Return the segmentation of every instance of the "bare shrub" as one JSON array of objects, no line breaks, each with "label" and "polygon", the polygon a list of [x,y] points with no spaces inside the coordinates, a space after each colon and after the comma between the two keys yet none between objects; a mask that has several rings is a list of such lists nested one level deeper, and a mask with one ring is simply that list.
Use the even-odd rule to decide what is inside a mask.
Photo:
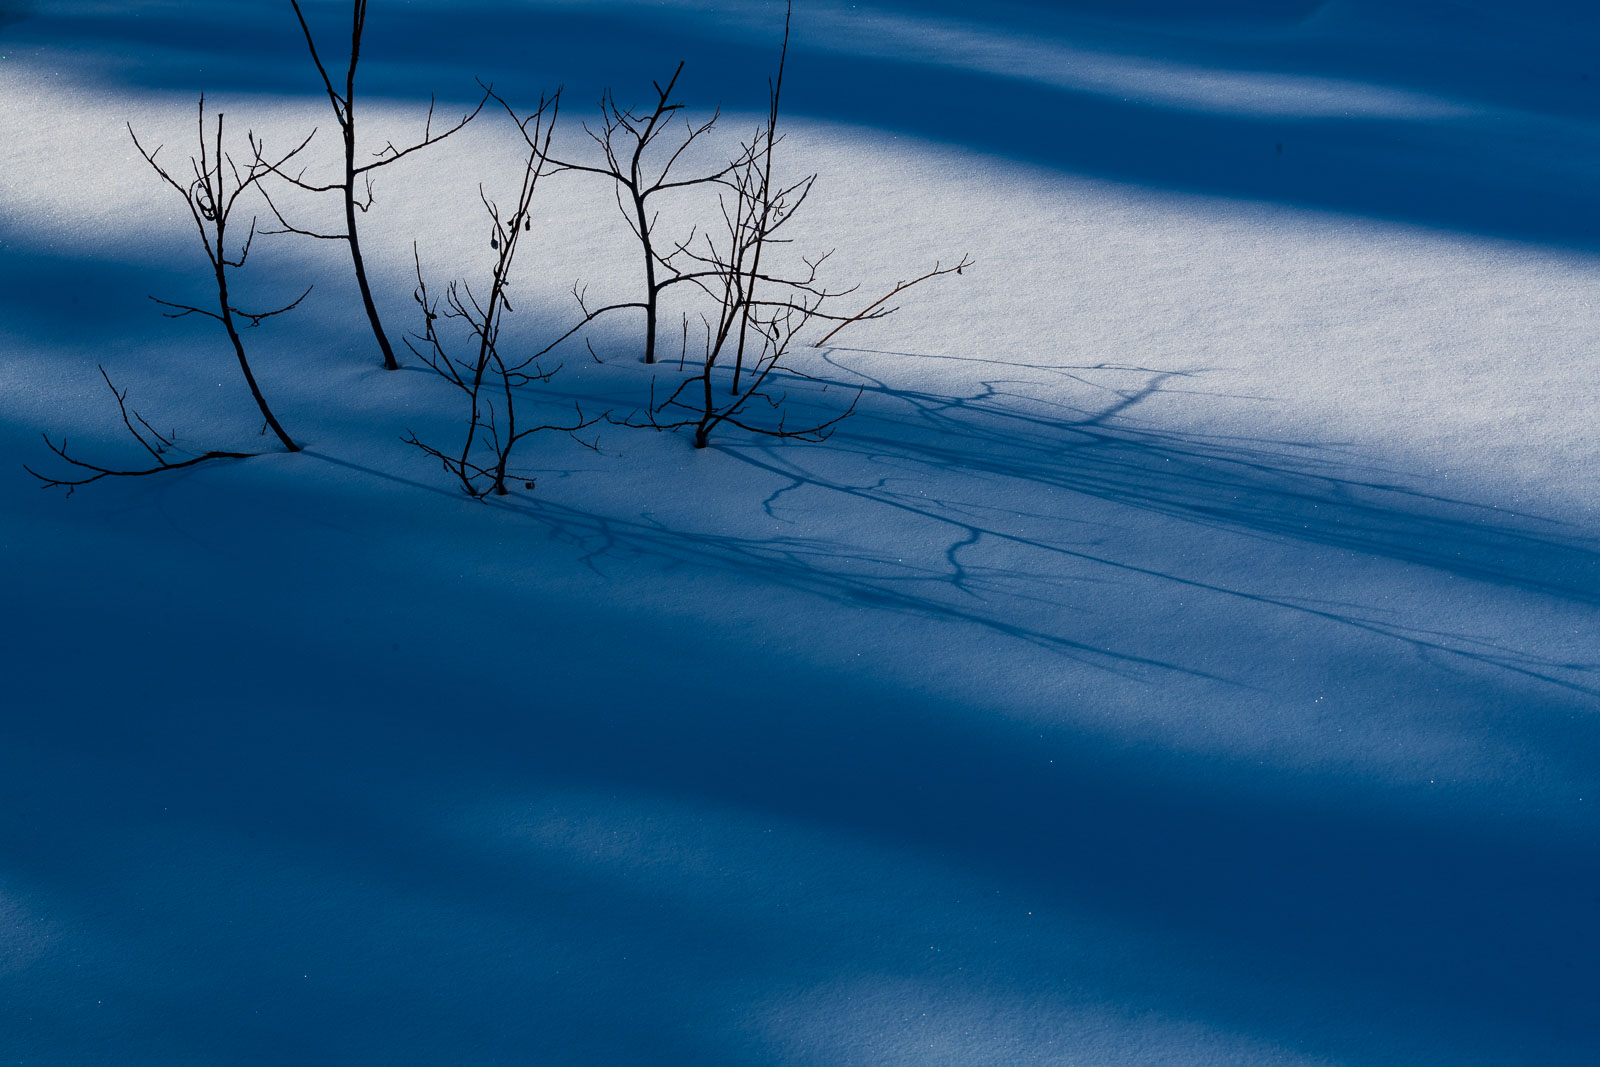
[{"label": "bare shrub", "polygon": [[[242,196],[259,185],[263,178],[298,155],[309,144],[310,136],[279,158],[269,161],[263,143],[247,133],[250,155],[241,166],[224,148],[224,114],[215,115],[215,131],[208,141],[204,96],[198,103],[198,155],[189,157],[191,178],[179,180],[157,160],[162,146],[147,151],[130,125],[128,129],[137,150],[159,177],[182,197],[197,228],[210,271],[216,297],[214,308],[149,298],[169,310],[163,313],[171,319],[197,315],[216,320],[226,332],[241,372],[264,421],[262,433],[270,428],[289,453],[300,449],[271,410],[251,366],[240,332],[297,307],[311,288],[289,303],[266,311],[246,311],[235,304],[230,289],[230,273],[244,266],[257,233],[253,215],[243,241],[230,245],[230,222]],[[65,487],[69,491],[102,478],[142,476],[188,467],[211,459],[248,457],[257,453],[213,450],[178,461],[169,458],[176,434],[162,435],[126,404],[126,390],[118,390],[102,366],[100,371],[119,406],[124,426],[155,464],[136,468],[110,467],[70,456],[65,440],[56,445],[46,433],[45,442],[54,454],[76,469],[66,476],[49,476],[24,467],[46,487]]]},{"label": "bare shrub", "polygon": [[[416,251],[417,282],[414,297],[424,317],[422,330],[404,343],[433,370],[466,396],[468,407],[466,427],[460,448],[445,451],[408,433],[405,441],[436,458],[470,496],[506,495],[509,464],[514,447],[528,436],[550,430],[574,433],[596,423],[602,416],[587,417],[578,405],[571,421],[520,426],[517,417],[518,392],[527,386],[548,380],[562,368],[543,368],[538,361],[576,331],[570,330],[546,348],[522,357],[507,356],[501,345],[503,316],[514,311],[508,295],[512,282],[512,269],[523,239],[532,229],[529,207],[546,165],[549,143],[559,108],[559,93],[524,119],[505,105],[529,148],[514,209],[506,216],[479,186],[479,195],[491,222],[490,248],[496,252],[488,289],[482,299],[466,281],[450,281],[442,300],[430,295]],[[454,322],[467,339],[468,355],[455,355],[440,328]]]},{"label": "bare shrub", "polygon": [[[712,299],[712,313],[703,317],[705,342],[697,373],[682,382],[658,403],[653,395],[645,424],[664,431],[693,427],[695,448],[705,447],[713,430],[725,424],[759,435],[820,440],[855,409],[860,393],[836,416],[795,425],[784,412],[786,393],[771,390],[776,382],[820,381],[785,362],[813,323],[833,327],[811,347],[820,346],[848,325],[885,317],[898,309],[885,304],[894,296],[923,281],[949,273],[962,273],[972,262],[965,256],[955,267],[942,267],[897,285],[884,296],[849,315],[834,310],[839,299],[856,292],[857,286],[831,290],[820,277],[831,251],[774,268],[774,254],[790,240],[781,233],[805,203],[819,177],[814,173],[786,185],[774,181],[774,155],[783,138],[778,131],[783,78],[791,33],[788,16],[776,74],[769,82],[769,105],[765,124],[740,149],[731,165],[716,178],[727,190],[719,196],[721,228],[680,244],[658,260],[669,274],[660,287],[688,281]],[[726,397],[713,383],[720,374],[727,377]],[[683,341],[687,356],[687,321]]]},{"label": "bare shrub", "polygon": [[490,94],[487,89],[475,108],[441,133],[435,134],[432,127],[434,105],[431,98],[421,141],[399,149],[390,141],[367,162],[357,164],[356,77],[366,19],[367,0],[353,0],[351,44],[342,92],[336,88],[317,49],[315,39],[297,0],[290,1],[302,29],[309,51],[331,105],[341,134],[343,153],[343,177],[339,181],[322,184],[304,181],[304,171],[292,176],[279,171],[279,176],[294,186],[313,193],[339,192],[346,226],[342,232],[326,233],[294,226],[272,205],[283,232],[347,243],[364,309],[386,369],[397,369],[399,365],[380,318],[372,292],[361,247],[357,219],[373,205],[373,173],[422,148],[436,144],[463,128],[480,113]]}]

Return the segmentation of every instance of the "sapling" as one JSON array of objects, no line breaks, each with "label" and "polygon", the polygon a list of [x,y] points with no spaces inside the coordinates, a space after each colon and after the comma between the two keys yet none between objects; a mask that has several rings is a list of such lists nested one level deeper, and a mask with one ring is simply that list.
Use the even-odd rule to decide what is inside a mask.
[{"label": "sapling", "polygon": [[[665,84],[653,82],[656,100],[647,112],[622,108],[609,88],[602,94],[600,127],[582,126],[601,151],[602,165],[550,159],[557,171],[587,172],[611,178],[618,208],[639,244],[645,275],[644,299],[591,310],[575,290],[586,321],[620,308],[639,308],[645,313],[644,363],[657,362],[657,326],[661,293],[669,286],[684,280],[675,276],[666,265],[655,232],[660,215],[654,204],[661,193],[720,184],[739,166],[739,160],[684,178],[674,178],[674,170],[691,146],[713,130],[720,116],[720,110],[698,125],[686,119],[680,131],[674,120],[685,106],[671,99],[685,65],[681,61]],[[665,162],[654,162],[665,153]]]},{"label": "sapling", "polygon": [[[899,286],[861,310],[847,315],[832,311],[836,301],[857,288],[829,289],[820,279],[821,269],[833,252],[799,260],[804,269],[772,268],[772,250],[790,240],[780,232],[795,217],[815,187],[816,173],[784,186],[774,181],[774,155],[783,138],[778,131],[782,87],[790,36],[788,17],[776,74],[769,82],[769,105],[764,124],[741,148],[732,167],[719,180],[729,190],[719,197],[723,233],[715,238],[709,230],[696,241],[681,243],[659,261],[671,273],[664,284],[691,282],[712,299],[713,313],[703,318],[706,334],[699,372],[682,382],[657,404],[653,388],[648,424],[658,429],[693,428],[695,448],[705,448],[713,431],[724,423],[760,435],[821,440],[831,432],[830,428],[854,411],[860,391],[843,412],[818,422],[791,423],[784,409],[786,395],[769,390],[773,381],[817,380],[784,363],[800,336],[812,323],[833,324],[823,342],[851,323],[883,318],[897,309],[883,306],[889,298],[920,282],[971,265],[965,256],[956,267],[942,268]],[[712,382],[717,372],[731,363],[726,400]]]},{"label": "sapling", "polygon": [[[345,221],[343,232],[325,233],[291,225],[273,205],[283,232],[347,243],[363,306],[386,369],[397,369],[399,365],[380,318],[367,273],[357,221],[373,204],[373,173],[418,150],[441,141],[463,128],[480,113],[490,94],[487,89],[475,108],[442,133],[435,134],[432,127],[434,106],[431,98],[422,140],[402,149],[389,142],[365,163],[357,163],[356,77],[366,20],[367,0],[353,0],[351,42],[342,92],[336,88],[323,61],[298,0],[291,0],[312,60],[321,79],[341,133],[343,156],[343,177],[340,181],[322,184],[304,181],[304,172],[292,176],[279,171],[279,176],[298,188],[315,193],[339,192]],[[358,180],[363,190],[358,195]]]},{"label": "sapling", "polygon": [[[501,331],[505,315],[514,310],[508,297],[514,264],[524,238],[531,232],[530,202],[545,171],[549,143],[559,108],[559,96],[541,102],[537,111],[523,119],[502,101],[529,148],[515,205],[508,215],[479,188],[479,195],[491,222],[489,244],[495,255],[486,295],[481,298],[466,281],[450,281],[442,300],[431,296],[415,249],[417,280],[414,296],[424,319],[421,331],[404,340],[408,347],[440,376],[467,396],[467,424],[460,448],[447,450],[424,442],[411,432],[404,440],[434,457],[469,496],[508,495],[508,467],[514,447],[530,435],[550,430],[574,433],[599,421],[600,416],[586,417],[579,405],[570,423],[518,424],[517,411],[518,390],[553,377],[561,367],[543,368],[538,361],[576,331],[572,329],[539,351],[519,357],[508,356],[502,349]],[[442,332],[442,324],[460,323],[467,338],[467,354],[458,356]]]},{"label": "sapling", "polygon": [[[214,136],[208,141],[204,95],[198,103],[198,155],[190,157],[191,180],[181,182],[157,160],[162,146],[147,150],[129,124],[129,133],[138,152],[161,179],[182,196],[198,232],[216,295],[215,309],[149,297],[164,308],[169,319],[198,315],[216,320],[225,331],[243,377],[264,421],[263,434],[269,427],[289,453],[300,449],[271,410],[249,362],[240,331],[297,307],[311,291],[310,287],[292,302],[267,311],[246,311],[235,304],[230,289],[230,274],[245,265],[257,232],[254,216],[242,243],[230,244],[230,222],[241,197],[307,147],[310,137],[274,161],[267,158],[264,143],[247,133],[250,155],[242,167],[223,147],[224,114],[216,114]],[[69,455],[65,441],[57,445],[45,434],[46,444],[54,454],[84,473],[61,477],[48,476],[25,468],[46,487],[65,487],[69,491],[102,478],[142,476],[188,467],[213,458],[245,458],[257,453],[214,450],[176,462],[169,455],[174,435],[162,435],[136,412],[127,408],[127,391],[118,389],[102,366],[99,371],[118,404],[124,426],[156,465],[129,469],[99,465]]]}]

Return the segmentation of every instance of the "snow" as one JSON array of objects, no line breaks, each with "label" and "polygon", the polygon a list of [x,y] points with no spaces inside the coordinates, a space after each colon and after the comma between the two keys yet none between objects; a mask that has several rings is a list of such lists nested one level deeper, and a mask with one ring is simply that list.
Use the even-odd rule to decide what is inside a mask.
[{"label": "snow", "polygon": [[[1596,16],[1583,4],[1450,2],[798,3],[782,165],[822,175],[798,235],[871,294],[968,251],[977,269],[909,292],[896,317],[855,327],[798,365],[834,385],[795,393],[796,410],[835,413],[862,387],[858,411],[824,444],[723,435],[700,452],[685,437],[607,427],[596,451],[543,435],[518,454],[536,489],[478,504],[400,435],[454,439],[460,411],[439,379],[380,369],[340,247],[263,239],[239,283],[252,304],[316,288],[303,307],[246,335],[269,401],[305,451],[44,493],[19,468],[48,464],[41,430],[96,458],[134,457],[96,364],[184,448],[265,448],[256,412],[215,324],[165,320],[148,300],[204,297],[192,226],[128,141],[126,123],[182,160],[200,89],[233,132],[333,151],[330,118],[286,3],[37,3],[0,13],[0,442],[6,704],[0,778],[0,1059],[25,1063],[348,1062],[927,1064],[1587,1064],[1600,1044],[1600,700],[1600,401]],[[631,101],[685,58],[685,94],[741,134],[754,126],[783,22],[773,2],[504,2],[373,4],[362,73],[369,143],[416,136],[429,91],[453,119],[484,76],[520,108],[563,82],[567,147],[606,84]],[[414,328],[412,240],[432,283],[489,268],[477,185],[508,201],[518,162],[513,130],[489,119],[383,173],[363,237],[391,335]],[[575,280],[597,300],[631,298],[638,264],[604,186],[567,174],[541,187],[510,329],[531,344],[566,328]],[[634,319],[618,315],[532,403],[630,410],[649,392]],[[307,6],[335,28],[341,3]]]}]

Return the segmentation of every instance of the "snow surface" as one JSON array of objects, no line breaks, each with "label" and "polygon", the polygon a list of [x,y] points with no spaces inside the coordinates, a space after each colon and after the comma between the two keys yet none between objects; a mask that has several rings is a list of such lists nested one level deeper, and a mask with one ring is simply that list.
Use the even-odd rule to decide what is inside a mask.
[{"label": "snow surface", "polygon": [[[25,1063],[1592,1064],[1600,1047],[1600,436],[1596,430],[1600,273],[1600,18],[1587,3],[1471,0],[797,4],[782,164],[823,175],[799,235],[872,291],[970,251],[978,269],[913,291],[893,319],[854,328],[799,364],[835,385],[796,393],[797,407],[833,414],[864,386],[858,412],[824,445],[726,435],[700,453],[683,437],[606,428],[598,452],[541,436],[521,456],[536,490],[475,504],[399,435],[450,438],[458,409],[430,374],[381,371],[339,248],[280,238],[260,245],[239,284],[263,303],[317,284],[305,306],[247,336],[269,399],[307,451],[44,493],[19,468],[45,464],[43,429],[92,457],[134,457],[95,364],[187,448],[263,447],[253,406],[215,330],[162,318],[146,298],[202,299],[206,285],[182,208],[132,150],[124,123],[183,158],[198,95],[277,146],[315,126],[325,162],[331,122],[286,3],[40,2],[0,4],[0,446],[6,708],[0,770],[0,1061]],[[605,84],[636,101],[682,57],[686,98],[753,127],[781,31],[782,7],[765,0],[376,2],[362,68],[370,143],[416,135],[430,90],[454,116],[482,76],[522,107],[564,82],[566,145]],[[411,242],[432,280],[489,269],[476,183],[507,200],[517,158],[509,125],[491,119],[383,174],[364,234],[391,334],[413,327]],[[631,299],[637,266],[604,187],[570,174],[541,187],[512,330],[530,344],[566,328],[574,280],[600,299]],[[649,392],[634,321],[618,315],[530,403],[631,409]],[[307,5],[334,51],[342,4]]]}]

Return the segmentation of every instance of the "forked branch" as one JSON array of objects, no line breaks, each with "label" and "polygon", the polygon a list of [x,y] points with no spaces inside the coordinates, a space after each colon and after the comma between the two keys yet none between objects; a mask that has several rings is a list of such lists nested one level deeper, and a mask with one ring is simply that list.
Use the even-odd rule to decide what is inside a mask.
[{"label": "forked branch", "polygon": [[158,162],[160,147],[147,151],[130,125],[128,130],[139,153],[162,180],[182,196],[200,236],[216,296],[215,310],[153,298],[157,303],[174,310],[163,313],[175,319],[198,313],[223,325],[241,371],[264,420],[290,453],[299,450],[269,407],[250,364],[235,319],[249,320],[245,328],[258,326],[261,321],[297,307],[311,289],[288,304],[266,312],[247,312],[234,305],[230,293],[230,273],[244,265],[257,230],[253,216],[240,250],[230,255],[228,234],[232,214],[241,197],[296,156],[310,143],[310,135],[278,159],[268,158],[264,142],[247,133],[250,155],[242,167],[224,149],[224,115],[216,114],[214,138],[207,132],[203,94],[198,103],[198,155],[189,158],[193,179],[183,184]]},{"label": "forked branch", "polygon": [[[386,369],[398,369],[399,365],[383,325],[369,281],[357,223],[358,215],[370,210],[373,200],[372,176],[375,171],[454,135],[479,115],[493,93],[488,86],[474,108],[441,133],[433,130],[435,103],[431,96],[422,139],[401,149],[390,140],[365,163],[357,164],[356,115],[356,80],[367,11],[367,0],[352,0],[351,40],[342,91],[335,83],[317,47],[316,40],[298,0],[290,0],[312,60],[331,105],[342,137],[343,162],[342,179],[322,184],[304,181],[304,171],[294,176],[274,168],[276,174],[291,185],[312,193],[339,191],[346,223],[342,232],[323,232],[291,224],[269,197],[269,203],[284,232],[324,240],[346,240],[367,319]],[[358,194],[358,178],[365,197]]]},{"label": "forked branch", "polygon": [[843,319],[830,332],[814,343],[812,347],[822,347],[835,335],[848,326],[858,322],[883,317],[894,312],[898,308],[883,308],[884,304],[897,295],[925,281],[952,273],[959,275],[976,262],[964,254],[960,262],[950,267],[941,267],[937,261],[934,269],[919,277],[898,283],[887,293],[858,313]]},{"label": "forked branch", "polygon": [[127,405],[127,391],[117,389],[102,366],[98,369],[117,403],[125,429],[154,461],[152,466],[129,468],[107,467],[74,457],[68,452],[66,439],[57,444],[46,434],[42,435],[49,450],[82,474],[55,476],[43,474],[24,464],[24,470],[39,481],[42,489],[65,488],[69,498],[78,487],[109,477],[141,477],[189,467],[214,459],[249,458],[259,453],[214,450],[177,461],[168,458],[168,450],[174,447],[174,436],[165,436],[158,432],[136,411],[130,410]]},{"label": "forked branch", "polygon": [[[480,187],[480,198],[491,223],[489,245],[496,252],[487,291],[480,297],[466,281],[450,281],[442,299],[430,296],[415,245],[417,283],[413,296],[424,317],[420,331],[404,340],[413,353],[467,398],[466,427],[461,447],[448,451],[428,443],[409,431],[404,441],[436,459],[469,496],[507,495],[510,457],[517,444],[529,436],[551,430],[573,434],[596,423],[605,416],[587,416],[577,404],[573,421],[518,425],[519,390],[554,376],[561,367],[543,368],[537,361],[606,309],[585,316],[584,321],[538,351],[526,356],[508,356],[500,347],[504,316],[514,310],[509,298],[513,268],[522,240],[533,229],[529,206],[540,180],[547,172],[548,149],[559,107],[558,96],[541,102],[538,110],[524,118],[500,100],[529,146],[516,205],[508,214]],[[453,324],[452,331],[468,338],[460,356],[444,338],[443,327]]]},{"label": "forked branch", "polygon": [[[720,116],[720,109],[698,124],[685,119],[675,144],[666,134],[677,127],[675,120],[685,105],[671,100],[684,65],[681,61],[665,84],[652,83],[657,99],[647,112],[622,107],[608,88],[601,97],[599,127],[582,127],[601,152],[602,164],[588,164],[548,157],[553,173],[573,170],[611,178],[618,208],[640,247],[644,268],[644,300],[613,307],[641,306],[645,312],[644,363],[656,362],[656,334],[661,292],[678,279],[659,250],[654,229],[659,215],[652,202],[656,194],[702,186],[729,185],[729,176],[748,160],[742,156],[712,170],[675,180],[672,173],[690,147],[713,130]],[[654,149],[662,141],[665,160]]]}]

